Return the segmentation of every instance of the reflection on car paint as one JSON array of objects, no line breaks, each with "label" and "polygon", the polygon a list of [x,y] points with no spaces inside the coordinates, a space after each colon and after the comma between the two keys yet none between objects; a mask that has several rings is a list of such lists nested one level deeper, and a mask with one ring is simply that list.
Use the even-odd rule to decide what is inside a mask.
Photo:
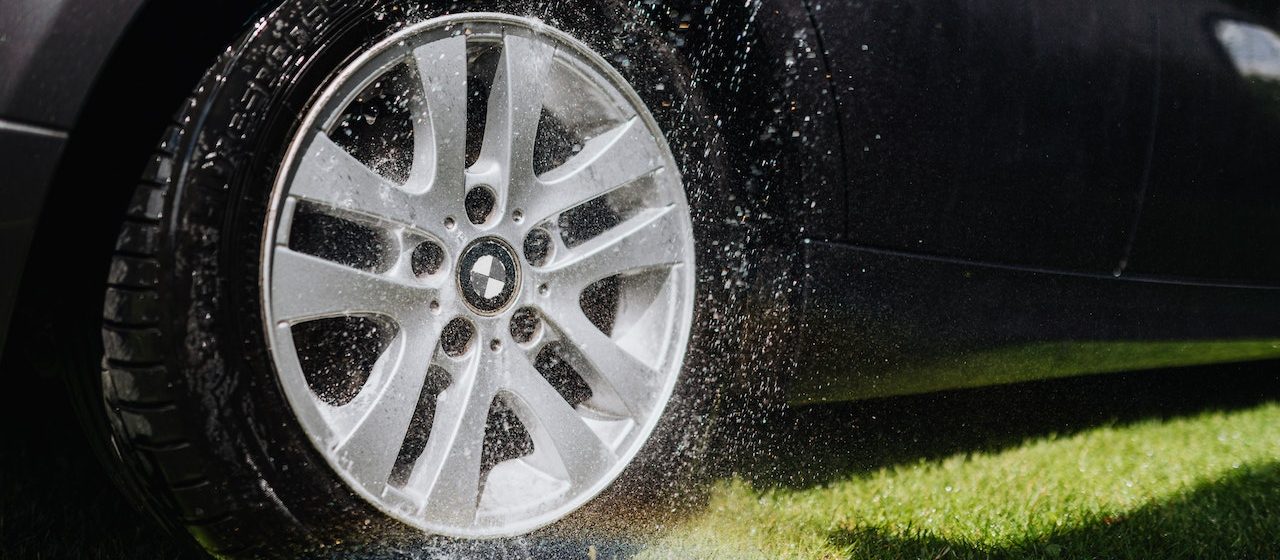
[{"label": "reflection on car paint", "polygon": [[1238,72],[1244,77],[1280,80],[1280,37],[1273,31],[1263,26],[1232,20],[1221,20],[1215,24],[1214,31],[1217,38],[1224,48]]}]

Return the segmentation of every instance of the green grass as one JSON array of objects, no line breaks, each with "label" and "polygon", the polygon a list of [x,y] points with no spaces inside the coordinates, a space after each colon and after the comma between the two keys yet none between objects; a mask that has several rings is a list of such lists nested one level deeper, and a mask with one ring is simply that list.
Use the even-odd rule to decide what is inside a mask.
[{"label": "green grass", "polygon": [[[639,549],[640,558],[840,558],[1043,558],[1166,559],[1179,558],[1280,558],[1280,375],[1280,363],[1108,375],[799,409],[770,425],[770,438],[740,442],[733,474],[715,482],[707,503],[698,501],[671,525],[666,518],[641,519],[641,524],[665,524],[656,541],[619,540],[590,532],[581,541],[528,547],[530,558],[587,558],[593,545],[599,558],[626,557]],[[146,517],[132,510],[98,467],[54,383],[12,394],[50,396],[44,407],[0,407],[4,447],[0,454],[0,560],[76,558],[189,558]]]},{"label": "green grass", "polygon": [[1123,425],[1112,423],[1062,436],[1048,434],[1009,448],[986,452],[961,452],[934,459],[921,459],[849,475],[806,487],[760,487],[735,478],[717,484],[706,512],[683,522],[645,555],[649,557],[764,558],[1274,558],[1280,555],[1280,405],[1271,403],[1229,412],[1207,412],[1169,420],[1154,419]]}]

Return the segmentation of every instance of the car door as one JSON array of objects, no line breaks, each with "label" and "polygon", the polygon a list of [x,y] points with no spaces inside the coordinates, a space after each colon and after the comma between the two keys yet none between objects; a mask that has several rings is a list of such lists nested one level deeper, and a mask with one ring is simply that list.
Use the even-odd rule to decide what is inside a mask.
[{"label": "car door", "polygon": [[1277,33],[1280,3],[1274,1],[1252,2],[1165,2],[1161,19],[1161,90],[1150,186],[1126,274],[1274,285],[1280,282],[1280,252],[1274,245],[1280,234],[1280,37]]},{"label": "car door", "polygon": [[1154,7],[1136,0],[1095,0],[1075,2],[1008,0],[815,0],[810,4],[826,49],[842,119],[848,172],[847,241],[857,245],[999,263],[1112,273],[1123,254],[1136,215],[1151,134],[1156,87],[1156,32]]}]

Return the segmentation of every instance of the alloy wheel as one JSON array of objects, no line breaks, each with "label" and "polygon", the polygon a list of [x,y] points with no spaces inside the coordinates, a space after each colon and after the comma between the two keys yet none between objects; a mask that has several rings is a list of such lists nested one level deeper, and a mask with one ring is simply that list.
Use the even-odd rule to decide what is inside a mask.
[{"label": "alloy wheel", "polygon": [[681,370],[694,312],[694,249],[691,219],[682,181],[662,133],[639,97],[613,68],[583,43],[536,20],[493,14],[465,14],[418,23],[380,43],[337,72],[308,110],[274,186],[261,271],[267,333],[279,380],[301,426],[328,464],[352,489],[385,513],[424,530],[457,538],[516,535],[560,519],[595,496],[621,473],[646,440],[665,408]]}]

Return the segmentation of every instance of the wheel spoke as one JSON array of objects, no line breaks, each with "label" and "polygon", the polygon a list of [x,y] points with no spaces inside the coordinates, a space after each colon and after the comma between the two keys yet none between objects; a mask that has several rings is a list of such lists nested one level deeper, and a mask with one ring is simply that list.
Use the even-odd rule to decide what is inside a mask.
[{"label": "wheel spoke", "polygon": [[530,432],[535,448],[553,448],[561,460],[565,475],[576,486],[582,486],[594,480],[616,461],[616,456],[587,425],[583,419],[534,367],[522,352],[514,351],[508,354],[509,391],[518,398],[512,404],[515,411]]},{"label": "wheel spoke", "polygon": [[416,224],[419,205],[414,196],[406,192],[362,163],[335,143],[326,133],[317,132],[305,150],[300,163],[289,187],[289,195],[334,208],[357,213],[402,224]]},{"label": "wheel spoke", "polygon": [[355,427],[335,451],[338,457],[349,464],[348,471],[368,487],[378,488],[386,484],[405,438],[418,402],[440,334],[440,324],[429,328],[423,325],[402,327],[399,335],[403,349],[388,378],[375,397],[367,405]]},{"label": "wheel spoke", "polygon": [[[648,438],[682,367],[694,303],[694,240],[682,178],[660,130],[622,75],[572,38],[528,17],[456,14],[407,26],[331,73],[305,109],[283,169],[285,184],[273,191],[262,268],[271,356],[283,391],[304,433],[340,478],[385,514],[441,538],[484,538],[515,534],[575,510],[620,473],[622,465]],[[331,368],[317,376],[313,346],[363,339],[366,316],[387,332],[370,355],[351,356],[357,379]],[[573,144],[575,150],[551,170],[541,164],[539,126],[553,149]],[[613,310],[610,328],[601,329],[581,301],[588,296]],[[358,268],[341,255],[374,256],[378,265]],[[474,80],[488,81],[488,93],[475,98]],[[559,357],[544,376],[540,360]],[[561,387],[559,375],[569,375],[572,388]]]},{"label": "wheel spoke", "polygon": [[568,255],[559,258],[542,272],[557,291],[574,293],[596,281],[618,274],[673,266],[683,261],[683,250],[679,214],[669,207],[645,211],[568,251]]},{"label": "wheel spoke", "polygon": [[647,409],[657,385],[657,372],[621,347],[590,322],[577,303],[561,301],[552,308],[543,311],[560,339],[569,344],[573,350],[563,357],[582,375],[595,390],[605,386],[631,414],[639,419]]},{"label": "wheel spoke", "polygon": [[481,151],[475,167],[482,172],[488,168],[499,169],[497,181],[490,185],[494,190],[497,200],[494,210],[500,213],[506,208],[507,195],[512,184],[518,184],[517,188],[527,188],[533,180],[533,154],[542,105],[543,89],[555,48],[549,43],[518,35],[506,34],[503,39],[503,49],[489,97]]},{"label": "wheel spoke", "polygon": [[422,95],[415,97],[417,101],[414,111],[414,155],[409,183],[414,184],[429,184],[429,194],[435,206],[463,201],[466,122],[466,36],[459,35],[421,46],[414,50],[413,57],[421,83]]},{"label": "wheel spoke", "polygon": [[582,150],[560,166],[540,177],[533,189],[523,189],[513,193],[514,204],[523,208],[531,223],[536,224],[547,220],[562,212],[604,195],[641,177],[661,169],[663,160],[654,137],[647,129],[639,117],[634,117],[626,122],[586,142]]},{"label": "wheel spoke", "polygon": [[474,520],[479,498],[481,461],[488,413],[496,392],[491,383],[484,379],[480,379],[481,359],[490,356],[480,350],[453,376],[453,382],[439,395],[433,422],[426,448],[415,464],[406,489],[421,493],[426,496],[426,516],[435,522],[469,524]]},{"label": "wheel spoke", "polygon": [[429,300],[433,290],[401,282],[386,276],[363,271],[277,245],[273,253],[271,288],[273,315],[277,321],[295,322],[337,316],[375,314],[393,318],[399,323],[418,306]]}]

